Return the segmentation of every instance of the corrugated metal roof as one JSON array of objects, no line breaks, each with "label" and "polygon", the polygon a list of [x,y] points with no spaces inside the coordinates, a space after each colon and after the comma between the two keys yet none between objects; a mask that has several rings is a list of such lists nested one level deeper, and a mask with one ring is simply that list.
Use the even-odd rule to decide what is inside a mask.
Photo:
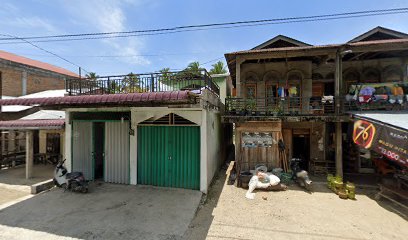
[{"label": "corrugated metal roof", "polygon": [[8,52],[2,51],[0,49],[0,58],[3,59],[13,62],[22,64],[42,69],[61,74],[77,78],[79,77],[79,75],[63,68],[59,67],[43,62],[16,55]]},{"label": "corrugated metal roof", "polygon": [[84,105],[98,105],[121,104],[129,104],[153,102],[168,102],[181,101],[186,102],[196,95],[188,91],[172,91],[170,92],[155,92],[139,93],[117,94],[93,95],[68,96],[62,97],[38,98],[26,98],[8,99],[0,100],[0,105],[5,106],[10,105],[14,105],[33,106],[35,105],[42,106],[73,105],[73,106]]},{"label": "corrugated metal roof", "polygon": [[[2,96],[2,99],[14,99],[27,98],[54,97],[62,97],[66,95],[67,93],[65,89],[61,89],[63,90],[48,90],[35,93],[22,96],[18,97]],[[10,105],[2,107],[2,112],[18,112],[26,110],[31,108],[30,106]]]},{"label": "corrugated metal roof", "polygon": [[39,111],[21,118],[23,120],[32,120],[45,119],[49,120],[58,119],[65,119],[65,111],[49,110],[41,110]]},{"label": "corrugated metal roof", "polygon": [[14,120],[12,121],[0,121],[0,129],[5,130],[36,129],[60,129],[64,128],[65,122],[65,120]]},{"label": "corrugated metal roof", "polygon": [[408,113],[360,113],[358,114],[352,114],[355,116],[361,118],[363,118],[376,121],[396,127],[408,130]]}]

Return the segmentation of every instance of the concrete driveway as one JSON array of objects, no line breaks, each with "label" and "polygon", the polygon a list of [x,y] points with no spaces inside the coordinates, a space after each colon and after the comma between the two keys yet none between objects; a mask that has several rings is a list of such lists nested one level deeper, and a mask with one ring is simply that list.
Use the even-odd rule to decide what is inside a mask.
[{"label": "concrete driveway", "polygon": [[73,238],[86,239],[180,239],[187,229],[201,200],[201,193],[197,191],[178,189],[170,189],[145,186],[135,186],[100,183],[93,186],[90,193],[84,194],[64,192],[60,189],[54,189],[13,205],[4,209],[0,210],[0,239],[69,239]]}]

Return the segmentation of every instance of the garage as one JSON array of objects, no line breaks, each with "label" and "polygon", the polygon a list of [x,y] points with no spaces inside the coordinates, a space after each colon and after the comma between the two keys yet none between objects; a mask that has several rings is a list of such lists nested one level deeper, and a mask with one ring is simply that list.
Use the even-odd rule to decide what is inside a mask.
[{"label": "garage", "polygon": [[167,187],[181,188],[199,190],[200,188],[200,127],[185,125],[181,126],[171,125],[146,125],[140,124],[137,129],[137,156],[137,183],[140,184]]}]

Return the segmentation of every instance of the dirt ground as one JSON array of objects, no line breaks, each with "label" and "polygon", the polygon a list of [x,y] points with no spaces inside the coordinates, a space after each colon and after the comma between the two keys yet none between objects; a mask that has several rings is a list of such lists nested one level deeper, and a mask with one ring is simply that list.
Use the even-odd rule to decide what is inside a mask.
[{"label": "dirt ground", "polygon": [[[352,240],[369,239],[407,239],[408,233],[408,224],[407,220],[393,212],[387,202],[378,202],[374,200],[375,190],[357,190],[356,200],[342,200],[335,194],[328,190],[324,184],[314,184],[314,192],[310,194],[294,185],[284,192],[257,192],[254,200],[245,199],[246,190],[225,184],[226,175],[221,172],[215,181],[208,195],[205,204],[201,206],[184,237],[186,239],[304,239],[348,239]],[[263,195],[268,200],[262,200]]]}]

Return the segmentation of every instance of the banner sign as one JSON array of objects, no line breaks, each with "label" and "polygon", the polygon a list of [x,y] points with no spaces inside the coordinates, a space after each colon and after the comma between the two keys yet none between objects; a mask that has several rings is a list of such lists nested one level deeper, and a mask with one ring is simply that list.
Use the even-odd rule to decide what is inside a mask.
[{"label": "banner sign", "polygon": [[389,159],[398,163],[403,166],[408,167],[408,132],[394,128],[381,124],[370,122],[366,120],[358,120],[354,123],[353,136],[353,141],[359,146],[369,150],[372,150],[383,155]]}]

